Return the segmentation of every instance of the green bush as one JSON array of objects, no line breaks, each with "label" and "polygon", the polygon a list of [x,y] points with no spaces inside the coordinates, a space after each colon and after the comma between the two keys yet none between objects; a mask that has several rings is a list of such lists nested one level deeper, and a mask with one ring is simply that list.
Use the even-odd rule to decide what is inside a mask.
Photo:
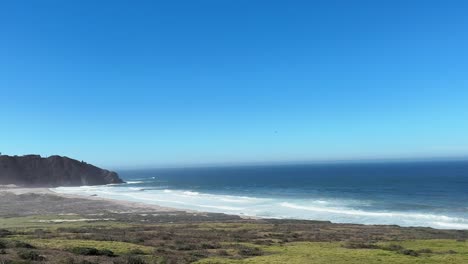
[{"label": "green bush", "polygon": [[0,237],[9,236],[7,235],[11,235],[13,234],[9,231],[5,229],[0,229]]},{"label": "green bush", "polygon": [[419,253],[413,250],[408,249],[404,249],[397,252],[404,255],[414,256],[415,257],[419,256]]},{"label": "green bush", "polygon": [[202,243],[201,246],[202,249],[217,249],[221,248],[221,245],[218,243]]},{"label": "green bush", "polygon": [[35,261],[43,261],[44,259],[45,258],[35,251],[29,250],[21,250],[17,252],[18,255],[21,259]]},{"label": "green bush", "polygon": [[33,249],[36,248],[32,245],[28,243],[21,241],[15,241],[14,244],[15,247],[18,248],[24,248]]},{"label": "green bush", "polygon": [[113,251],[106,249],[101,250],[97,251],[99,252],[99,255],[111,257],[115,257],[116,256]]},{"label": "green bush", "polygon": [[95,248],[85,247],[76,247],[71,249],[71,252],[78,255],[95,256],[99,255],[99,250]]},{"label": "green bush", "polygon": [[238,251],[239,255],[244,256],[258,256],[262,255],[262,251],[258,248],[254,247],[241,246]]},{"label": "green bush", "polygon": [[374,244],[361,242],[356,242],[350,241],[343,244],[344,249],[345,248],[352,249],[375,249],[379,248],[378,246]]},{"label": "green bush", "polygon": [[129,252],[130,255],[145,255],[145,252],[140,249],[136,248],[135,249],[131,249]]},{"label": "green bush", "polygon": [[99,250],[95,248],[89,247],[76,247],[69,250],[73,253],[78,255],[93,256],[103,256],[114,257],[115,255],[113,251],[107,249]]}]

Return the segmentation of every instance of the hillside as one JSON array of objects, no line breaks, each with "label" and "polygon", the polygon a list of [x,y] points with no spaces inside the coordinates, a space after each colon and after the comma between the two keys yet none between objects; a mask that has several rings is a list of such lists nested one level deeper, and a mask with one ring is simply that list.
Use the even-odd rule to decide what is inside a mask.
[{"label": "hillside", "polygon": [[100,185],[118,183],[123,183],[117,173],[99,168],[87,163],[66,157],[58,156],[52,156],[45,158],[38,155],[12,156],[0,155],[0,184],[13,184],[23,186],[71,186],[94,185]]}]

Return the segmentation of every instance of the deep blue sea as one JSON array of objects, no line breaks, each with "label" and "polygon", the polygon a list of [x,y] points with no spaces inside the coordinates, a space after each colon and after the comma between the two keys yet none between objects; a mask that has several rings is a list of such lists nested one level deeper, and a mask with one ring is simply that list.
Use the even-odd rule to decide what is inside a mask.
[{"label": "deep blue sea", "polygon": [[279,165],[197,168],[157,169],[147,170],[119,171],[120,176],[128,183],[117,185],[73,187],[64,187],[52,189],[57,192],[89,195],[94,194],[103,197],[148,203],[177,208],[261,217],[327,220],[338,223],[381,224],[395,224],[403,226],[427,226],[437,228],[468,229],[468,161],[428,161],[424,162],[385,162],[339,164]]}]

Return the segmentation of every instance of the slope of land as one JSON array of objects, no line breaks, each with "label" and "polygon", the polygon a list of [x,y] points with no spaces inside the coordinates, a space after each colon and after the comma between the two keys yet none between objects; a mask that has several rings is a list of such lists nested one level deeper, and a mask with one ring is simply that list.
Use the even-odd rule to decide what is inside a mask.
[{"label": "slope of land", "polygon": [[123,182],[115,172],[105,170],[84,162],[61,156],[52,156],[45,158],[38,155],[12,156],[0,155],[0,184],[12,184],[24,186],[70,186],[93,185],[100,185],[118,183]]}]

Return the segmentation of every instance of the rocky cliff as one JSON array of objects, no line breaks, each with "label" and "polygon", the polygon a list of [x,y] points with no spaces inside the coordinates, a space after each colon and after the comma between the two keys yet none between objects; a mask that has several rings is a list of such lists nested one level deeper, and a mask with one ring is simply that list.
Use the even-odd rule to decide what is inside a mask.
[{"label": "rocky cliff", "polygon": [[71,186],[94,185],[100,185],[118,183],[124,183],[119,177],[117,173],[99,168],[95,166],[66,157],[58,156],[52,156],[45,158],[38,155],[12,156],[0,155],[0,184],[12,184],[24,186]]}]

